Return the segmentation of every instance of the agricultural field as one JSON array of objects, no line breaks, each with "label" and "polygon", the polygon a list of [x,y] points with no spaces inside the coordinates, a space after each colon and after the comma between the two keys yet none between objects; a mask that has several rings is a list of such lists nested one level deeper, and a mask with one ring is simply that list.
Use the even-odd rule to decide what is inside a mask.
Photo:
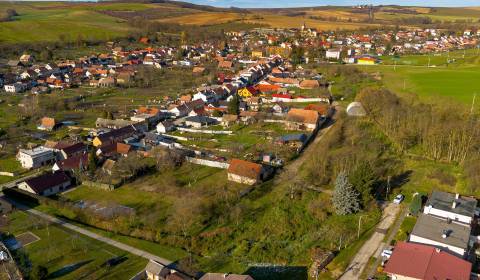
[{"label": "agricultural field", "polygon": [[5,22],[0,22],[0,43],[11,43],[41,41],[73,41],[80,37],[84,39],[97,40],[108,40],[127,35],[132,29],[123,20],[98,13],[88,9],[72,9],[62,6],[58,7],[54,6],[30,6],[29,4],[17,3],[12,4],[2,4],[0,10],[13,9],[19,14],[13,21]]},{"label": "agricultural field", "polygon": [[[22,247],[14,252],[18,259],[20,265],[43,266],[47,268],[49,273],[49,277],[61,279],[118,279],[127,275],[131,277],[140,271],[145,267],[147,260],[116,248],[75,233],[66,230],[57,226],[48,224],[21,211],[15,211],[8,215],[8,224],[1,226],[2,232],[7,232],[23,240],[28,232],[39,238],[39,240],[32,239],[33,242]],[[117,265],[111,266],[105,265],[107,261],[114,258],[123,259]]]},{"label": "agricultural field", "polygon": [[[358,66],[361,70],[373,73],[378,73],[382,75],[383,82],[386,87],[399,94],[419,96],[423,101],[444,102],[455,101],[460,104],[471,105],[473,98],[475,94],[480,94],[480,85],[470,82],[480,79],[480,56],[477,49],[465,51],[458,51],[436,55],[416,55],[402,56],[398,58],[392,57],[382,57],[382,64],[374,66]],[[478,105],[473,108],[478,112]],[[446,62],[451,59],[451,64]]]}]

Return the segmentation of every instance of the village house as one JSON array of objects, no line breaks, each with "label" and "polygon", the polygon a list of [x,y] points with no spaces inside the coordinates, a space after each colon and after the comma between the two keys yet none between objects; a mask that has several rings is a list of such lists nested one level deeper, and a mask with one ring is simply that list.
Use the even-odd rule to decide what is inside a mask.
[{"label": "village house", "polygon": [[116,119],[110,120],[112,119],[97,118],[95,125],[98,128],[102,128],[117,129],[128,126],[136,124],[137,122],[130,120]]},{"label": "village house", "polygon": [[88,155],[85,151],[83,154],[75,155],[62,160],[56,162],[53,167],[51,171],[59,171],[59,170],[63,171],[80,170],[82,171],[87,169],[88,167]]},{"label": "village house", "polygon": [[157,124],[156,129],[158,133],[167,133],[172,131],[176,129],[176,127],[172,121],[167,121],[169,120],[165,121],[164,121]]},{"label": "village house", "polygon": [[13,93],[21,93],[27,90],[28,86],[24,83],[20,82],[15,82],[17,83],[9,84],[4,85],[4,89],[6,92]]},{"label": "village house", "polygon": [[307,135],[305,134],[287,134],[289,135],[285,135],[278,137],[275,141],[275,143],[281,145],[287,145],[291,147],[298,148],[299,148],[303,146],[307,139]]},{"label": "village house", "polygon": [[326,117],[330,117],[333,113],[333,111],[328,104],[324,104],[318,103],[320,104],[311,104],[307,105],[304,109],[306,110],[310,110],[318,112],[320,116],[326,118]]},{"label": "village house", "polygon": [[217,120],[214,119],[209,117],[201,116],[194,116],[190,117],[187,117],[185,120],[185,124],[194,128],[200,128],[204,126],[208,126],[213,125],[217,123]]},{"label": "village house", "polygon": [[145,268],[146,279],[149,280],[193,280],[192,278],[185,275],[173,269],[169,268],[158,262],[150,259]]},{"label": "village house", "polygon": [[23,168],[30,169],[38,168],[42,166],[53,164],[55,160],[55,155],[53,149],[47,148],[41,146],[30,150],[20,149],[17,155],[17,159],[21,164]]},{"label": "village house", "polygon": [[221,125],[224,127],[228,127],[238,122],[239,117],[238,116],[238,115],[229,114],[225,114],[222,116]]},{"label": "village house", "polygon": [[445,192],[437,191],[433,191],[426,204],[424,208],[424,214],[431,215],[470,225],[472,224],[474,218],[477,205],[477,200],[474,198],[462,196],[458,194],[454,194]]},{"label": "village house", "polygon": [[57,172],[49,173],[45,174],[32,178],[26,180],[18,185],[18,189],[25,191],[38,195],[43,196],[49,196],[65,190],[71,185],[71,180],[67,174],[61,170]]},{"label": "village house", "polygon": [[287,129],[292,130],[299,130],[314,131],[318,127],[320,116],[316,111],[293,108],[287,113],[286,121],[286,125]]},{"label": "village house", "polygon": [[409,237],[409,242],[419,243],[433,246],[451,253],[462,258],[466,256],[470,246],[470,237],[471,229],[470,225],[463,224],[442,218],[424,214],[420,214],[414,227]]},{"label": "village house", "polygon": [[40,130],[50,131],[54,130],[56,128],[57,124],[54,118],[47,117],[43,117],[41,120],[40,125],[36,128]]},{"label": "village house", "polygon": [[426,279],[430,280],[439,279],[462,280],[471,280],[470,276],[472,269],[472,263],[457,257],[437,248],[420,244],[408,243],[400,241],[396,245],[391,256],[385,266],[384,271],[391,279],[406,280],[421,280]]},{"label": "village house", "polygon": [[328,59],[337,60],[341,59],[340,58],[341,51],[337,49],[329,49],[328,51],[327,49],[325,56]]},{"label": "village house", "polygon": [[113,130],[109,132],[98,135],[94,138],[92,144],[93,142],[94,147],[100,147],[106,145],[111,144],[115,142],[120,142],[130,137],[144,133],[142,131],[138,129],[133,125],[130,126],[126,126],[118,129]]},{"label": "village house", "polygon": [[101,146],[97,151],[96,154],[98,156],[102,156],[110,158],[117,158],[118,156],[127,157],[128,155],[132,150],[132,146],[124,143],[118,142],[113,142],[113,143]]},{"label": "village house", "polygon": [[239,183],[249,185],[254,185],[263,181],[267,179],[272,174],[273,170],[264,166],[264,165],[242,160],[238,159],[232,159],[229,166],[228,171],[228,180]]},{"label": "village house", "polygon": [[87,152],[87,146],[84,144],[80,142],[74,143],[63,142],[59,142],[52,147],[56,151],[57,155],[57,159],[62,160],[71,157],[83,154],[83,153]]}]

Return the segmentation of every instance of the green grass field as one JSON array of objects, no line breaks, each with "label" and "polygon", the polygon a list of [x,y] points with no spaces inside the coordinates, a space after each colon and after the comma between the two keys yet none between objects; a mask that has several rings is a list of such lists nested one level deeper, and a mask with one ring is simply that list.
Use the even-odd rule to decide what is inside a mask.
[{"label": "green grass field", "polygon": [[[0,6],[0,11],[10,8],[15,9],[19,15],[14,21],[0,23],[0,42],[13,43],[39,41],[57,41],[62,39],[66,41],[73,41],[80,37],[84,39],[101,40],[107,40],[126,35],[132,28],[127,25],[123,20],[105,15],[92,10],[87,6],[83,9],[66,6],[62,6],[54,7],[31,5],[24,3],[7,3]],[[121,8],[124,6],[128,4],[122,4]],[[103,8],[100,5],[99,9]]]},{"label": "green grass field", "polygon": [[[480,84],[476,83],[480,78],[480,58],[478,50],[469,50],[464,53],[464,51],[458,51],[429,56],[425,55],[417,55],[401,56],[400,58],[386,57],[382,58],[383,62],[381,65],[371,66],[362,66],[361,69],[371,73],[377,72],[382,74],[383,82],[386,87],[399,94],[410,95],[417,95],[422,100],[430,102],[447,102],[454,101],[464,104],[470,105],[475,94],[480,94]],[[447,65],[447,59],[455,59],[455,61]],[[474,110],[480,110],[477,105]]]},{"label": "green grass field", "polygon": [[[22,250],[26,253],[29,261],[33,266],[40,265],[44,266],[48,268],[50,278],[61,279],[128,279],[140,271],[145,267],[147,260],[116,248],[53,225],[48,226],[40,220],[20,211],[16,211],[9,215],[9,223],[1,230],[10,232],[14,235],[18,235],[29,231],[38,236],[40,240],[25,246]],[[109,259],[120,256],[126,257],[125,261],[115,266],[107,268],[102,265]],[[68,269],[69,265],[73,265]]]}]

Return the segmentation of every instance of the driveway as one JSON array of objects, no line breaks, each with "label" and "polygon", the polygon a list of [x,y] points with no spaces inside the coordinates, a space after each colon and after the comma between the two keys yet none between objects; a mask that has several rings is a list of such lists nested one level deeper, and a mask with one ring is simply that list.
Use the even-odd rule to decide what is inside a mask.
[{"label": "driveway", "polygon": [[389,203],[383,211],[382,218],[375,231],[368,241],[363,245],[349,265],[347,269],[344,273],[339,279],[344,280],[348,280],[359,279],[360,275],[367,265],[370,258],[378,249],[382,243],[388,230],[393,224],[395,220],[401,209],[399,205],[393,203]]}]

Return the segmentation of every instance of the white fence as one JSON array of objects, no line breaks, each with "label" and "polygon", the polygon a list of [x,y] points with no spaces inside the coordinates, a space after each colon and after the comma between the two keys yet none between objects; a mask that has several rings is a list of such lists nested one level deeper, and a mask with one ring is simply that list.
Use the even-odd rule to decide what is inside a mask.
[{"label": "white fence", "polygon": [[216,161],[209,160],[191,157],[186,157],[186,160],[191,163],[212,167],[224,169],[228,169],[229,167],[229,163]]},{"label": "white fence", "polygon": [[229,135],[233,133],[233,131],[215,130],[206,130],[194,129],[178,127],[177,130],[182,131],[194,133],[214,134],[216,134]]}]

